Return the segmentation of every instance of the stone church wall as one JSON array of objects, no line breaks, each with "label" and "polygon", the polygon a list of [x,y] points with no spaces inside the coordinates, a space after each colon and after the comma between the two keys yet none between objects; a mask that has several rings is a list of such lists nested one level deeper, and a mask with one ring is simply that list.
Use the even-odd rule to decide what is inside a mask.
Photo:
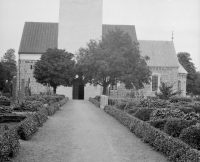
[{"label": "stone church wall", "polygon": [[[25,83],[30,80],[30,85],[32,95],[33,94],[39,94],[41,92],[47,92],[47,87],[41,84],[36,82],[35,78],[33,77],[34,65],[37,60],[19,60],[18,73],[18,77],[16,78],[19,78],[19,73],[20,71],[20,79],[25,79]],[[19,88],[19,79],[18,80],[18,90]]]},{"label": "stone church wall", "polygon": [[[161,82],[165,82],[170,83],[174,85],[174,90],[178,90],[178,76],[179,78],[178,72],[178,68],[172,67],[150,67],[150,69],[152,73],[152,75],[158,75],[159,81],[158,86],[159,86]],[[118,97],[122,97],[126,96],[127,93],[131,93],[129,92],[131,91],[126,89],[124,84],[121,84],[117,86],[117,90],[110,90],[110,96],[115,98]],[[138,90],[138,92],[140,95],[147,96],[155,96],[155,92],[153,91],[152,90],[152,85],[151,83],[149,84],[145,84],[143,89]]]}]

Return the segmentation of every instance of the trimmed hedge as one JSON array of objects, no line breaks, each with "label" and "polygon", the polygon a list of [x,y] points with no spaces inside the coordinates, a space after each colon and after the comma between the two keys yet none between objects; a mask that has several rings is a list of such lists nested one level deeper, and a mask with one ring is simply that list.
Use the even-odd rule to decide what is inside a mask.
[{"label": "trimmed hedge", "polygon": [[141,120],[113,107],[106,105],[104,111],[114,117],[127,127],[135,134],[139,137],[145,142],[149,144],[155,148],[155,149],[164,153],[170,157],[168,158],[172,161],[181,162],[185,161],[190,162],[199,162],[200,160],[200,152],[197,150],[193,149],[185,143],[178,139],[176,139],[157,129],[153,127],[149,124],[148,123]]},{"label": "trimmed hedge", "polygon": [[100,102],[99,102],[95,99],[90,97],[89,100],[91,102],[98,107],[100,107]]}]

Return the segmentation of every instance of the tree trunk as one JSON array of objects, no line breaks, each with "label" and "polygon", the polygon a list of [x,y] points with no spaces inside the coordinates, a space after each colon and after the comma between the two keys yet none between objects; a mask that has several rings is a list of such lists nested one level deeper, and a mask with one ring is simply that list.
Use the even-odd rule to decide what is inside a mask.
[{"label": "tree trunk", "polygon": [[57,86],[54,86],[53,89],[53,93],[56,94],[56,92]]},{"label": "tree trunk", "polygon": [[106,95],[106,92],[107,86],[103,86],[103,95]]}]

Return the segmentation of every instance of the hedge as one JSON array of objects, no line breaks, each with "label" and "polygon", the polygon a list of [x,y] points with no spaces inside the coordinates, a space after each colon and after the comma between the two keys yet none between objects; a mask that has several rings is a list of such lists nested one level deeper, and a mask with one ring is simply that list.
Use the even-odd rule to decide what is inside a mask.
[{"label": "hedge", "polygon": [[98,107],[100,107],[100,102],[99,102],[96,100],[90,97],[89,100],[91,102]]},{"label": "hedge", "polygon": [[107,113],[116,118],[120,122],[127,127],[135,134],[139,137],[145,142],[154,147],[155,149],[164,153],[169,157],[169,160],[177,162],[185,162],[183,161],[192,162],[199,162],[200,160],[200,152],[197,150],[193,149],[188,145],[180,140],[172,137],[161,131],[160,130],[153,127],[149,124],[120,110],[117,109],[117,108],[106,105],[104,111]]}]

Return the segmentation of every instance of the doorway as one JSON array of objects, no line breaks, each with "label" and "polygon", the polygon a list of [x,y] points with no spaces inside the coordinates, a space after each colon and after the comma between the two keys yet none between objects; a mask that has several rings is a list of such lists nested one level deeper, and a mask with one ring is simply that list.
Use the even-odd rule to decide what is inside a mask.
[{"label": "doorway", "polygon": [[84,100],[84,84],[73,84],[73,96],[72,94],[73,99]]}]

